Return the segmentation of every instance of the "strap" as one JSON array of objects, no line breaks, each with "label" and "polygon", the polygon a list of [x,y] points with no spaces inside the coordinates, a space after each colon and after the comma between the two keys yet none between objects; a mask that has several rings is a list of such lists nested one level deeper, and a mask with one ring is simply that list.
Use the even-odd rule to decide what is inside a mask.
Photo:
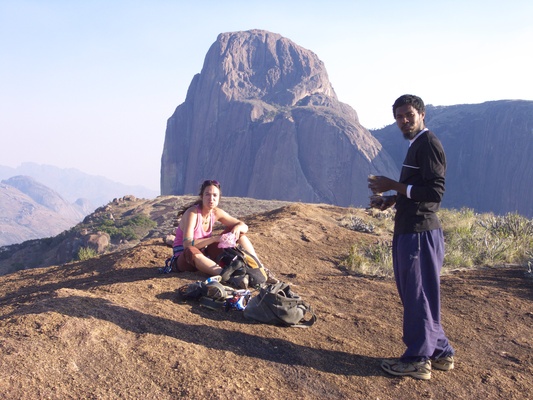
[{"label": "strap", "polygon": [[199,300],[200,305],[206,308],[213,310],[218,310],[224,308],[225,304],[225,301],[214,299],[210,297],[202,296]]},{"label": "strap", "polygon": [[247,251],[239,244],[236,248],[238,250],[242,253],[251,257],[257,264],[259,268],[264,268],[264,267],[257,257],[254,256],[254,255]]},{"label": "strap", "polygon": [[317,320],[316,314],[315,313],[311,306],[308,305],[304,303],[308,309],[305,311],[311,314],[311,319],[308,320],[294,325],[290,325],[290,327],[299,328],[308,328],[312,326]]},{"label": "strap", "polygon": [[227,298],[232,297],[233,288],[227,286],[223,286],[223,285],[216,281],[212,281],[207,284],[207,297],[215,299],[225,300]]},{"label": "strap", "polygon": [[158,268],[159,273],[163,274],[167,274],[171,272],[173,267],[172,266],[173,262],[178,258],[176,257],[178,256],[174,255],[170,258],[166,259],[165,264],[165,266],[161,268]]},{"label": "strap", "polygon": [[277,282],[277,283],[270,285],[269,290],[265,293],[270,293],[277,294],[280,292],[286,293],[284,291],[284,290],[288,285],[288,284],[282,281]]}]

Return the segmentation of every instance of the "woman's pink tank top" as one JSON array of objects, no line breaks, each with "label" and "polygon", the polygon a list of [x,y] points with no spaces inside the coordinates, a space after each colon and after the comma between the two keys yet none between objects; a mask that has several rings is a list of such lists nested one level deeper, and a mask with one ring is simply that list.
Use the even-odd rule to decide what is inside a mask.
[{"label": "woman's pink tank top", "polygon": [[[194,235],[193,239],[196,240],[211,237],[213,228],[214,214],[212,210],[210,216],[210,221],[207,230],[203,230],[203,217],[201,211],[201,206],[197,204],[197,221],[194,230]],[[183,246],[183,239],[184,233],[179,226],[176,230],[175,241],[174,239],[173,247],[179,246]]]}]

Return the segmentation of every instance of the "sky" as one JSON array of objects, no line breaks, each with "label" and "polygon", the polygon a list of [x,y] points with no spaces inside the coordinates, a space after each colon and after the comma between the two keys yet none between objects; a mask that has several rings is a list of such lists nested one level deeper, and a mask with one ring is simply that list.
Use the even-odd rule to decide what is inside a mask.
[{"label": "sky", "polygon": [[141,185],[159,192],[160,164],[167,120],[184,100],[193,76],[201,71],[206,53],[220,33],[260,29],[280,34],[316,54],[323,62],[339,100],[355,109],[363,126],[374,129],[393,123],[391,105],[398,96],[409,93],[422,97],[426,103],[438,106],[479,103],[494,100],[512,99],[533,100],[533,0],[451,0],[420,1],[358,0],[273,0],[265,1],[243,0],[0,0],[0,165],[14,167],[26,162],[76,169],[129,185]]}]

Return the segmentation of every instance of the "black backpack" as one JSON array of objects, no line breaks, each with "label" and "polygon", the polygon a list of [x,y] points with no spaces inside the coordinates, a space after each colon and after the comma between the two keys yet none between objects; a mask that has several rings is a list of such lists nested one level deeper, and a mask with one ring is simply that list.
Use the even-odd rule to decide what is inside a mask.
[{"label": "black backpack", "polygon": [[238,288],[245,289],[250,287],[255,288],[261,287],[267,280],[267,272],[259,260],[240,246],[230,248],[225,248],[221,254],[216,259],[217,264],[223,268],[221,275],[221,282],[229,284]]},{"label": "black backpack", "polygon": [[216,310],[224,308],[226,311],[233,310],[244,310],[251,296],[250,290],[237,290],[231,287],[225,286],[220,283],[216,280],[209,280],[195,282],[181,286],[178,290],[178,299],[182,301],[193,300],[199,301],[200,305],[208,309]]}]

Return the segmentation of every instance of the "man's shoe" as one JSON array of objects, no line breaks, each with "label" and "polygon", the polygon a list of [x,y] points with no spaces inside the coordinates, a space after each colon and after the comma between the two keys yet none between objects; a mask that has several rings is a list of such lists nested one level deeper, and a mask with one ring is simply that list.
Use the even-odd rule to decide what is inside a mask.
[{"label": "man's shoe", "polygon": [[432,368],[443,371],[449,371],[453,369],[454,367],[454,357],[452,356],[446,356],[441,358],[433,359],[431,360],[431,364]]},{"label": "man's shoe", "polygon": [[417,379],[428,380],[431,378],[431,364],[430,360],[415,362],[404,362],[397,360],[392,360],[383,360],[381,364],[381,368],[386,372],[392,375],[399,376],[409,376]]}]

